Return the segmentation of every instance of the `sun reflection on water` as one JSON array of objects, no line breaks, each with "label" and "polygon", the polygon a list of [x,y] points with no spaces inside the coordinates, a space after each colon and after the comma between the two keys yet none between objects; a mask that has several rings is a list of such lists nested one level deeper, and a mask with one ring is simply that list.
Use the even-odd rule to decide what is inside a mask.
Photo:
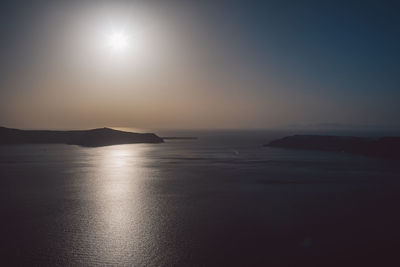
[{"label": "sun reflection on water", "polygon": [[91,238],[91,244],[97,244],[92,250],[94,255],[100,255],[103,262],[107,262],[111,264],[119,263],[122,254],[126,260],[126,255],[131,255],[131,259],[143,257],[143,233],[149,232],[145,229],[149,225],[148,206],[146,203],[146,196],[145,181],[147,168],[144,163],[146,159],[144,153],[147,148],[145,145],[119,145],[100,148],[97,149],[94,162],[95,168],[95,175],[90,178],[94,181],[91,184],[92,204],[90,211],[96,224],[91,226],[90,232]]},{"label": "sun reflection on water", "polygon": [[137,193],[138,188],[137,187],[138,170],[136,169],[140,164],[138,154],[137,156],[138,150],[126,148],[125,146],[114,146],[110,147],[107,147],[101,161],[101,179],[98,181],[99,191],[103,199],[100,201],[103,203],[102,208],[107,222],[108,222],[110,229],[113,229],[113,234],[118,235],[120,231],[123,231],[124,227],[129,221],[129,211],[133,205],[134,197]]}]

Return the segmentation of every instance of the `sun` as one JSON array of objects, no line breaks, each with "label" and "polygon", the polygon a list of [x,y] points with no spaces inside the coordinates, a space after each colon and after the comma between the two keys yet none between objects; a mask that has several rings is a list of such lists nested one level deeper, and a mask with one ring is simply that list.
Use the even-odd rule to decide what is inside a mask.
[{"label": "sun", "polygon": [[107,47],[111,48],[110,49],[110,50],[118,52],[122,51],[126,49],[128,45],[128,41],[129,39],[127,35],[123,32],[122,31],[120,32],[114,32],[107,36]]}]

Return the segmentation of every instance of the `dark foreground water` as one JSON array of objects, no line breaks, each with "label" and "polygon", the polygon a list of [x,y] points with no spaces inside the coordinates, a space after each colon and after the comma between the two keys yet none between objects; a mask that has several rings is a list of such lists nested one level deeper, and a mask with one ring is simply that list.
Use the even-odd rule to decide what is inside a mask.
[{"label": "dark foreground water", "polygon": [[124,145],[96,148],[61,145],[25,145],[0,147],[1,265],[95,266],[333,266],[400,266],[400,218],[399,214],[400,194],[400,162],[336,153],[288,150],[262,147],[273,136],[266,133],[221,134],[204,134],[198,141],[172,141],[157,145],[152,144]]}]

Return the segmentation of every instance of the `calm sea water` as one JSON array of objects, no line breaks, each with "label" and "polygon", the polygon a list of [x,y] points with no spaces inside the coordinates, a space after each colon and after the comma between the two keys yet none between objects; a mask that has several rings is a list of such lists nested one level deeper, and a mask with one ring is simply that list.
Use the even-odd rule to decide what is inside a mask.
[{"label": "calm sea water", "polygon": [[123,145],[95,148],[61,145],[28,145],[4,146],[0,148],[1,261],[2,265],[95,266],[276,266],[330,265],[345,266],[363,265],[399,266],[397,254],[400,247],[400,217],[398,213],[400,201],[400,162],[339,153],[292,150],[262,147],[268,140],[278,137],[278,133],[263,132],[213,133],[196,133],[200,140],[170,141],[163,144]]}]

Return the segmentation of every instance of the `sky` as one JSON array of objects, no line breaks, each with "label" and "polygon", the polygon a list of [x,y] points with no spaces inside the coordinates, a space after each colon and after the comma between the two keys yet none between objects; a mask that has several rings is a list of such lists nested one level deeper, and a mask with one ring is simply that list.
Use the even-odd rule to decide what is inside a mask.
[{"label": "sky", "polygon": [[[256,1],[197,1],[193,0],[91,1],[6,1],[2,2],[0,18],[0,125],[25,129],[80,129],[98,127],[129,127],[141,129],[252,129],[298,127],[389,127],[400,128],[400,87],[400,4],[395,1]],[[110,40],[117,33],[122,33],[127,46],[120,50],[110,46]]]}]

